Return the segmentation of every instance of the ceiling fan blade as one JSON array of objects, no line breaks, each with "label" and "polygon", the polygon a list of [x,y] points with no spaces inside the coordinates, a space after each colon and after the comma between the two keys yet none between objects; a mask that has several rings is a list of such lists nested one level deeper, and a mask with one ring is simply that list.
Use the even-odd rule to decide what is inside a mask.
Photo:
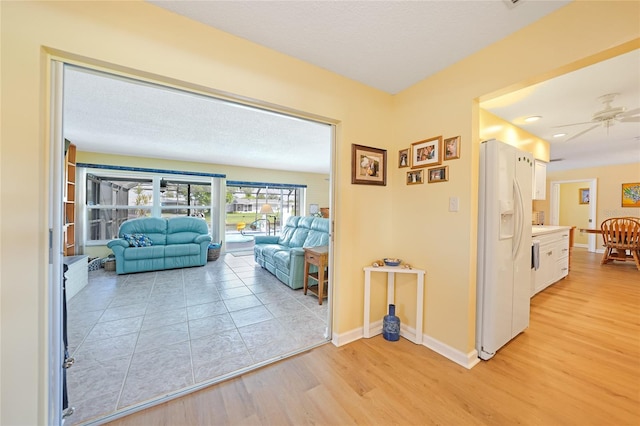
[{"label": "ceiling fan blade", "polygon": [[620,122],[640,122],[640,117],[627,117],[619,119]]},{"label": "ceiling fan blade", "polygon": [[640,108],[637,108],[632,110],[626,111],[618,115],[618,117],[628,117],[640,114]]},{"label": "ceiling fan blade", "polygon": [[590,124],[594,123],[592,121],[588,121],[588,122],[575,123],[562,125],[556,126],[550,126],[553,128],[558,128],[572,126],[579,125]]},{"label": "ceiling fan blade", "polygon": [[578,137],[600,126],[601,125],[597,124],[591,127],[572,136],[564,141],[565,142],[567,142],[577,138]]}]

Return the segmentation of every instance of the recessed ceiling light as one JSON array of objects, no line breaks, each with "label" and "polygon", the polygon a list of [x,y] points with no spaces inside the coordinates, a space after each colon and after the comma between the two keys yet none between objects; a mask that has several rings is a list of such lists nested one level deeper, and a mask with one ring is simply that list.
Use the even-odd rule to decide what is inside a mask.
[{"label": "recessed ceiling light", "polygon": [[558,138],[568,135],[565,133],[556,133],[558,134],[554,134],[553,136],[554,138]]},{"label": "recessed ceiling light", "polygon": [[533,122],[537,121],[543,117],[540,116],[530,116],[525,119],[525,122]]}]

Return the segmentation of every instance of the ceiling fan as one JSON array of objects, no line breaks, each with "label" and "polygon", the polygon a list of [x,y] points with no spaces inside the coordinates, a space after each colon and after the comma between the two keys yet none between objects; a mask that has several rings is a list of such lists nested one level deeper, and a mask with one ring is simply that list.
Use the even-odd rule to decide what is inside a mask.
[{"label": "ceiling fan", "polygon": [[593,124],[592,126],[576,134],[565,140],[567,142],[601,126],[608,129],[617,123],[634,122],[640,122],[640,117],[634,117],[635,115],[640,114],[640,107],[626,112],[626,107],[613,107],[611,104],[619,93],[610,93],[596,98],[601,101],[604,105],[603,109],[593,114],[591,121],[585,122],[568,124],[559,126],[554,126],[558,128],[586,124]]}]

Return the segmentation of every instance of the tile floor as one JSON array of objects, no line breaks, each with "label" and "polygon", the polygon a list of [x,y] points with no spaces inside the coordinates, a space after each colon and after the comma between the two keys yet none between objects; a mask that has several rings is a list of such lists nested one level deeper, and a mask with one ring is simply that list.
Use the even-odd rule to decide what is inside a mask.
[{"label": "tile floor", "polygon": [[292,290],[254,262],[253,256],[236,256],[228,253],[202,267],[125,275],[103,270],[89,272],[89,284],[68,302],[68,330],[69,352],[75,359],[75,365],[68,370],[68,389],[70,405],[76,410],[66,424],[90,423],[116,411],[204,383],[213,381],[238,370],[325,342],[327,303],[318,306],[317,296],[303,294],[302,290]]}]

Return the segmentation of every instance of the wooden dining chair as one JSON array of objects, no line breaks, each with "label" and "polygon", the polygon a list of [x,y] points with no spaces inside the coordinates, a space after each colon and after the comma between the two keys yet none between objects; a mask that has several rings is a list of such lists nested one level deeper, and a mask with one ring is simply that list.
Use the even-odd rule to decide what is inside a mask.
[{"label": "wooden dining chair", "polygon": [[634,218],[626,217],[624,218],[611,218],[606,220],[601,223],[601,228],[603,239],[605,249],[601,264],[605,264],[614,261],[634,261],[638,270],[640,270],[640,220]]}]

